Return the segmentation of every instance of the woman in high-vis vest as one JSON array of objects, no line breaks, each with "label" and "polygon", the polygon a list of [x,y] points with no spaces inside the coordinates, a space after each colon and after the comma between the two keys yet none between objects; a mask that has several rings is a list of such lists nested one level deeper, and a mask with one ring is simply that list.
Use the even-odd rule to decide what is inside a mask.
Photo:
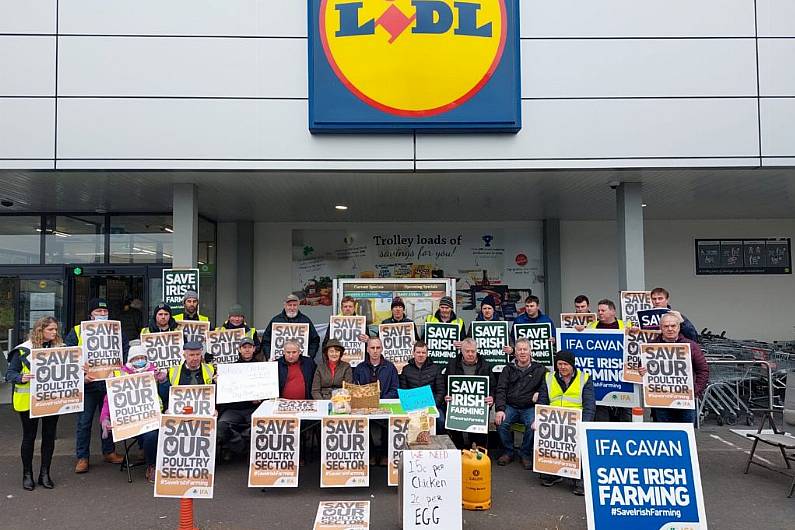
[{"label": "woman in high-vis vest", "polygon": [[[59,323],[54,317],[42,317],[34,323],[27,341],[19,345],[9,354],[10,364],[6,374],[6,381],[13,384],[13,407],[19,414],[22,425],[22,433],[21,456],[23,468],[23,488],[30,491],[34,489],[36,484],[33,478],[33,460],[34,446],[40,418],[30,418],[30,381],[33,377],[28,357],[32,349],[55,347],[61,346],[63,341],[59,333]],[[54,450],[57,426],[59,415],[41,417],[42,430],[41,445],[41,467],[37,483],[46,489],[52,489],[54,485],[50,476],[50,466]]]}]

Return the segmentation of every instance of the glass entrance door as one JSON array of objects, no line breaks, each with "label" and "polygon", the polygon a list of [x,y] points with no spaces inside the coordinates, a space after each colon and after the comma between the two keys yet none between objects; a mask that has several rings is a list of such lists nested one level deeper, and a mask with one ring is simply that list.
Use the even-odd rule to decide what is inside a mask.
[{"label": "glass entrance door", "polygon": [[145,284],[146,274],[145,267],[119,267],[115,268],[83,267],[81,275],[74,275],[70,276],[72,310],[71,314],[73,325],[89,318],[88,305],[92,298],[102,298],[108,301],[110,319],[121,321],[123,334],[130,340],[137,339],[141,329],[145,324],[145,305],[146,297]]}]

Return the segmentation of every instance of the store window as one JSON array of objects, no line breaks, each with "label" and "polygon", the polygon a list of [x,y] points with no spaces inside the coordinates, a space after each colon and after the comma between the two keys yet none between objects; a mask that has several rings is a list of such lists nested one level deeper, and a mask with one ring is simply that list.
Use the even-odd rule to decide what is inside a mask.
[{"label": "store window", "polygon": [[147,215],[131,216],[111,216],[110,221],[110,263],[126,264],[156,264],[171,263],[172,259],[173,240],[172,215]]},{"label": "store window", "polygon": [[[220,325],[226,316],[224,307],[217,311],[216,305],[216,224],[199,216],[197,258],[200,275],[200,297],[202,313],[210,317],[216,325]],[[212,317],[216,315],[217,319]]]},{"label": "store window", "polygon": [[75,215],[73,216],[45,216],[45,263],[50,264],[70,263],[103,263],[105,255],[105,241],[104,232],[105,216]]},{"label": "store window", "polygon": [[0,264],[21,265],[40,264],[41,238],[41,216],[23,216],[5,215],[0,218]]}]

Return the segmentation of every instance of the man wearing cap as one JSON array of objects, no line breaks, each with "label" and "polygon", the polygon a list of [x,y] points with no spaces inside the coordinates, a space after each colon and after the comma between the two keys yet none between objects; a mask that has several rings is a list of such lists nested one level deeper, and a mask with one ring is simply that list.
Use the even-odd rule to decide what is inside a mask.
[{"label": "man wearing cap", "polygon": [[[401,297],[395,297],[391,304],[391,317],[385,319],[380,323],[384,324],[405,323],[413,323],[413,321],[406,316],[405,309],[405,304]],[[417,327],[415,324],[415,340],[419,339]]]},{"label": "man wearing cap", "polygon": [[[341,311],[339,315],[342,316],[356,316],[356,302],[354,298],[350,296],[346,296],[342,298],[340,305]],[[321,344],[324,350],[329,340],[330,325]],[[359,334],[358,339],[364,343],[369,338],[367,334]]]},{"label": "man wearing cap", "polygon": [[[582,411],[582,422],[589,422],[594,420],[596,408],[594,391],[592,382],[588,374],[575,367],[575,357],[573,353],[562,349],[555,356],[555,371],[546,374],[539,393],[538,404],[578,409]],[[562,481],[562,477],[550,475],[540,475],[544,486],[550,487]],[[572,493],[580,496],[584,495],[582,479],[573,482]]]},{"label": "man wearing cap", "polygon": [[186,341],[183,346],[183,352],[184,360],[177,366],[173,366],[168,369],[168,373],[166,381],[160,385],[159,390],[162,399],[167,402],[170,386],[185,385],[206,385],[214,383],[215,371],[212,365],[207,363],[203,362],[203,346],[201,342],[195,341]]},{"label": "man wearing cap", "polygon": [[266,360],[271,360],[271,349],[272,327],[273,323],[304,323],[309,324],[309,340],[307,356],[314,361],[319,349],[320,339],[318,334],[311,320],[299,310],[300,299],[295,295],[290,293],[284,300],[283,310],[272,318],[269,323],[263,334],[262,343],[262,350]]},{"label": "man wearing cap", "polygon": [[202,321],[209,322],[209,318],[206,316],[199,313],[199,299],[197,291],[187,290],[183,297],[183,305],[184,309],[182,313],[173,316],[175,320],[186,321]]},{"label": "man wearing cap", "polygon": [[[79,414],[76,426],[76,458],[75,473],[86,473],[89,469],[89,463],[91,432],[95,413],[100,410],[104,402],[106,394],[106,386],[104,381],[94,381],[90,376],[86,375],[84,390],[84,409]],[[108,320],[109,311],[107,301],[100,298],[94,298],[89,301],[88,311],[90,320]],[[112,438],[101,438],[103,460],[108,463],[119,464],[124,460],[123,456],[116,453]],[[82,346],[81,326],[78,322],[64,339],[65,346]],[[129,347],[126,337],[122,333],[122,347],[125,358]]]},{"label": "man wearing cap", "polygon": [[158,333],[172,331],[177,328],[177,324],[175,320],[172,316],[172,309],[168,304],[161,302],[154,308],[152,318],[151,318],[147,327],[141,329],[140,335],[151,333]]},{"label": "man wearing cap", "polygon": [[241,304],[234,304],[229,309],[227,321],[221,326],[216,328],[216,331],[222,331],[234,329],[244,329],[246,337],[252,340],[256,352],[260,352],[261,350],[260,340],[255,328],[249,326],[246,322],[245,313]]},{"label": "man wearing cap", "polygon": [[[252,414],[261,401],[243,401],[241,402],[219,404],[217,408],[218,414],[218,434],[222,461],[229,462],[236,455],[243,454],[250,439],[250,427]],[[262,361],[261,353],[256,353],[254,340],[247,336],[241,340],[238,346],[238,359],[235,363],[250,363]]]},{"label": "man wearing cap", "polygon": [[444,296],[440,299],[439,308],[433,315],[426,316],[425,323],[450,323],[458,325],[459,329],[459,340],[455,342],[455,347],[460,349],[460,341],[465,338],[465,329],[463,319],[459,318],[454,311],[454,305],[452,297],[448,296]]}]

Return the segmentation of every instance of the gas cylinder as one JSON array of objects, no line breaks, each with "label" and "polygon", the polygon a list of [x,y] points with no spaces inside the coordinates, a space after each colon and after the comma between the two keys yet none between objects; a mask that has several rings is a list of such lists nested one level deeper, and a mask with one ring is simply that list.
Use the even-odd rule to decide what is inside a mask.
[{"label": "gas cylinder", "polygon": [[491,462],[486,449],[473,444],[471,449],[462,450],[462,500],[463,508],[469,510],[488,510],[491,506]]}]

